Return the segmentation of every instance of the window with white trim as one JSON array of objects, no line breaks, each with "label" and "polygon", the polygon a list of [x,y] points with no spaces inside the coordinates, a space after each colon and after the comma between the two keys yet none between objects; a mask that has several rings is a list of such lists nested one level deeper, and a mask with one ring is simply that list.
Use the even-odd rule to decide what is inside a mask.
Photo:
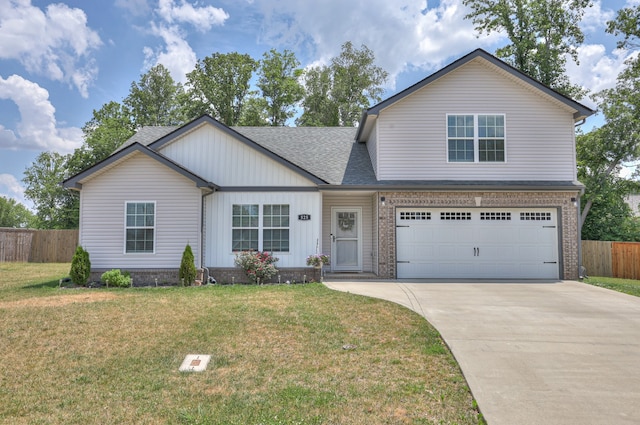
[{"label": "window with white trim", "polygon": [[271,252],[289,252],[289,205],[283,204],[277,204],[273,205],[263,205],[263,250]]},{"label": "window with white trim", "polygon": [[249,250],[275,252],[289,252],[290,246],[290,208],[288,204],[264,204],[261,209],[259,204],[234,204],[232,216],[232,251],[236,252]]},{"label": "window with white trim", "polygon": [[472,114],[461,115],[447,114],[447,142],[448,162],[505,162],[505,116],[501,114],[472,115]]},{"label": "window with white trim", "polygon": [[241,251],[258,250],[259,238],[259,205],[255,204],[233,204],[232,227],[232,251],[237,252]]},{"label": "window with white trim", "polygon": [[125,207],[125,253],[154,253],[155,241],[155,202],[126,202]]}]

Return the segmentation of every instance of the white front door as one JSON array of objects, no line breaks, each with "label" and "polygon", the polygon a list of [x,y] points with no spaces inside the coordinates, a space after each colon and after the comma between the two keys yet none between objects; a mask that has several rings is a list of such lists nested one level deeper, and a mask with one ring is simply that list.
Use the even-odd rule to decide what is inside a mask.
[{"label": "white front door", "polygon": [[361,222],[362,208],[352,208],[334,207],[332,210],[331,235],[331,271],[362,271],[362,226]]}]

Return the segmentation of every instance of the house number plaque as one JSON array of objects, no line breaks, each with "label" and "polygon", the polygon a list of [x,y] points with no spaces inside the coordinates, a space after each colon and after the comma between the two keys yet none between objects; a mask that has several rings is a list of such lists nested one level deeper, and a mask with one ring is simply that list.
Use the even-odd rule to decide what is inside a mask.
[{"label": "house number plaque", "polygon": [[306,221],[311,219],[311,215],[309,214],[299,214],[298,217],[298,219],[302,221]]}]

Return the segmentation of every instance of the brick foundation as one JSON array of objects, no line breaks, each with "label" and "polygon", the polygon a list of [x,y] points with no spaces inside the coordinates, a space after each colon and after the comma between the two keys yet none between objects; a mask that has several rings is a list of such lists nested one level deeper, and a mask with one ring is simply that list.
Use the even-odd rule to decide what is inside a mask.
[{"label": "brick foundation", "polygon": [[395,211],[397,207],[429,207],[433,208],[460,207],[473,208],[477,207],[475,197],[481,197],[480,208],[557,208],[560,212],[558,221],[560,226],[559,239],[561,249],[560,256],[561,265],[560,272],[560,278],[567,279],[577,279],[579,266],[578,251],[578,222],[577,207],[573,205],[572,198],[578,197],[578,192],[526,192],[515,191],[511,192],[380,192],[378,198],[385,197],[385,205],[378,204],[379,218],[379,244],[378,273],[380,277],[396,279],[396,222]]},{"label": "brick foundation", "polygon": [[[291,283],[300,283],[314,281],[319,282],[321,278],[319,270],[312,268],[281,268],[279,272],[268,281],[263,283],[284,283],[288,281]],[[220,268],[210,267],[209,270],[211,276],[220,284],[243,283],[248,283],[250,282],[244,272],[238,268]]]},{"label": "brick foundation", "polygon": [[[122,273],[128,272],[132,279],[134,286],[145,286],[147,285],[154,286],[157,278],[157,285],[167,286],[165,285],[177,285],[179,282],[179,269],[120,269]],[[99,282],[102,274],[110,269],[92,269],[91,272],[89,282]]]},{"label": "brick foundation", "polygon": [[[162,286],[171,285],[177,285],[180,283],[179,274],[179,269],[121,269],[122,272],[130,272],[134,286],[153,286],[157,284]],[[319,282],[321,279],[320,270],[312,268],[287,268],[285,269],[279,269],[279,273],[277,274],[268,281],[262,283],[284,283],[288,281],[291,283],[300,283],[314,281]],[[210,275],[215,278],[218,284],[227,284],[236,283],[241,284],[250,282],[243,271],[237,268],[209,268]],[[89,282],[99,282],[102,274],[111,269],[92,269]]]}]

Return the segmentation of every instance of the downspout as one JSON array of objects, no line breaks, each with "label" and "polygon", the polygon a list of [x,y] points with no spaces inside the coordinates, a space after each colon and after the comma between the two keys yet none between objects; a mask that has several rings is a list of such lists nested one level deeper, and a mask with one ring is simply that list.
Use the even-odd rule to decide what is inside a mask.
[{"label": "downspout", "polygon": [[578,261],[578,279],[580,280],[585,277],[586,273],[583,273],[582,250],[582,244],[581,231],[582,227],[581,218],[581,214],[580,210],[581,206],[581,198],[584,193],[584,189],[581,189],[577,198],[576,203],[577,225],[577,237],[578,245],[577,249]]},{"label": "downspout", "polygon": [[205,262],[205,250],[206,240],[205,233],[206,229],[205,225],[206,215],[206,197],[215,193],[215,189],[211,188],[211,192],[203,194],[201,198],[201,219],[200,242],[200,267],[206,272],[206,276],[203,276],[203,284],[208,283],[210,275],[208,268],[204,266]]},{"label": "downspout", "polygon": [[[584,278],[582,271],[583,271],[582,254],[582,243],[581,232],[582,228],[581,215],[581,199],[584,194],[585,190],[583,187],[580,191],[576,200],[577,227],[577,237],[578,245],[577,249],[578,261],[578,279],[580,280]],[[574,125],[574,129],[582,125],[586,122],[586,117],[579,122]]]}]

